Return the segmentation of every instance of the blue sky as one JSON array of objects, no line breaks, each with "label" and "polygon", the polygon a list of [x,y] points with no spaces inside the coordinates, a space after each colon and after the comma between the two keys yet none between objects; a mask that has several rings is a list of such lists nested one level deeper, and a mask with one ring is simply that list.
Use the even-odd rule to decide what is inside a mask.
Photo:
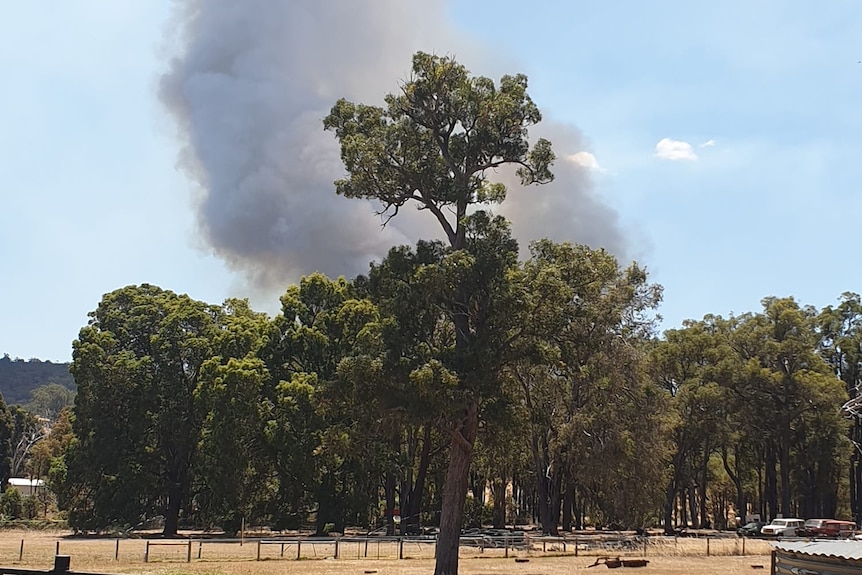
[{"label": "blue sky", "polygon": [[[535,2],[473,0],[449,3],[446,24],[480,48],[496,69],[528,74],[533,97],[548,119],[577,125],[597,166],[591,169],[596,192],[617,214],[631,254],[650,269],[652,279],[665,286],[664,325],[672,328],[686,318],[758,310],[761,297],[791,295],[819,307],[833,303],[842,292],[862,290],[855,254],[862,174],[862,37],[858,33],[862,5],[847,0],[820,4],[796,1],[698,3],[677,1]],[[249,290],[243,276],[219,259],[198,233],[191,184],[177,165],[176,126],[157,99],[157,84],[171,54],[163,38],[171,15],[163,3],[140,1],[108,3],[93,0],[77,3],[19,2],[6,7],[0,26],[0,66],[5,83],[0,95],[0,238],[0,354],[69,361],[72,341],[103,293],[128,284],[148,282],[213,303],[230,296],[249,296],[257,307],[274,309],[278,295]]]}]

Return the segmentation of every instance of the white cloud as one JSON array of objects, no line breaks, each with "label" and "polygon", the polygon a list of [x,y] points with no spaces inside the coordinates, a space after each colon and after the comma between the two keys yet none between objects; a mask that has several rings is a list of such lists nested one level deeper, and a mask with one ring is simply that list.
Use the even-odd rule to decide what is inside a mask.
[{"label": "white cloud", "polygon": [[690,143],[684,141],[672,140],[668,138],[664,138],[656,144],[655,153],[656,157],[673,161],[680,160],[698,160],[697,156],[694,152]]},{"label": "white cloud", "polygon": [[595,156],[588,152],[582,151],[566,156],[565,155],[565,160],[584,168],[596,170],[602,170]]},{"label": "white cloud", "polygon": [[703,143],[698,146],[700,148],[712,147],[716,145],[716,143],[714,139],[709,139],[709,140]]}]

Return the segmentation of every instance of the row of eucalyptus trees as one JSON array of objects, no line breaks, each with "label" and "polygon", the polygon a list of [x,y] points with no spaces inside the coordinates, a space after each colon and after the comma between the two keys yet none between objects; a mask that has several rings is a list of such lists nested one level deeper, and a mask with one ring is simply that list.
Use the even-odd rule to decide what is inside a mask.
[{"label": "row of eucalyptus trees", "polygon": [[[164,515],[166,533],[175,533],[180,522],[237,532],[242,521],[285,529],[315,523],[318,533],[353,526],[394,530],[397,512],[404,532],[439,523],[452,411],[461,408],[458,376],[447,368],[454,345],[454,326],[439,309],[453,275],[464,276],[460,256],[436,242],[421,242],[414,248],[400,247],[353,282],[314,274],[286,290],[277,318],[255,312],[241,299],[214,306],[149,285],[129,286],[106,295],[75,343],[73,371],[79,387],[72,421],[73,437],[51,467],[51,481],[73,527],[83,530],[138,526],[149,517]],[[840,409],[857,385],[849,376],[862,336],[855,327],[862,315],[858,296],[846,293],[839,306],[818,311],[789,299],[765,298],[762,311],[726,318],[711,315],[656,336],[654,311],[662,292],[636,264],[622,269],[611,254],[582,246],[541,241],[532,245],[532,258],[520,264],[513,256],[496,288],[494,309],[483,319],[500,331],[472,361],[493,363],[497,376],[483,397],[464,525],[535,521],[548,533],[592,526],[728,527],[740,515],[848,516],[856,512],[854,432]],[[510,242],[502,222],[485,221],[488,235],[495,242]],[[487,256],[501,258],[499,244]]]}]

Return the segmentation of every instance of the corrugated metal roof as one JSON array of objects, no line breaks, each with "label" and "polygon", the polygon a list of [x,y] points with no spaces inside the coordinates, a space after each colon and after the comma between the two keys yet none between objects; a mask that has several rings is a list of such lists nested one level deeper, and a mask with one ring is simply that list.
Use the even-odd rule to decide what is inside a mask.
[{"label": "corrugated metal roof", "polygon": [[813,556],[829,557],[852,560],[862,560],[862,541],[852,540],[816,540],[814,541],[788,541],[778,542],[772,545],[777,549]]}]

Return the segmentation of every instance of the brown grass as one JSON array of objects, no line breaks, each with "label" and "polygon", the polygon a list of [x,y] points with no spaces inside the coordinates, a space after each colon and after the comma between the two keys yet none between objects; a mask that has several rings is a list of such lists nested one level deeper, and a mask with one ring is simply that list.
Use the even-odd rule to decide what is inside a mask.
[{"label": "brown grass", "polygon": [[[112,539],[73,538],[64,533],[51,533],[31,531],[1,531],[0,536],[0,565],[12,567],[50,568],[58,543],[60,554],[71,555],[71,569],[86,572],[168,575],[293,575],[308,574],[331,575],[364,575],[367,571],[380,575],[426,575],[434,572],[433,547],[429,545],[404,544],[405,560],[397,560],[397,543],[381,543],[379,553],[375,543],[369,543],[367,558],[356,558],[365,554],[364,544],[341,543],[338,560],[333,559],[333,545],[304,543],[300,548],[302,560],[296,561],[296,544],[286,545],[281,559],[281,545],[264,545],[260,547],[261,561],[256,560],[258,549],[257,541],[248,541],[243,544],[192,541],[192,562],[187,564],[188,547],[182,540],[170,545],[158,545],[159,540],[151,540],[148,563],[143,561],[147,543],[144,539],[120,539],[118,560],[114,559],[118,541]],[[746,556],[741,556],[741,541],[734,538],[710,540],[710,556],[706,557],[706,539],[649,539],[646,552],[649,565],[644,568],[625,568],[614,573],[717,575],[764,572],[751,570],[753,565],[769,567],[769,545],[766,541],[746,540]],[[643,557],[644,549],[618,549],[580,544],[577,558],[572,545],[568,545],[564,554],[560,545],[547,543],[543,551],[541,544],[535,544],[532,550],[510,551],[507,559],[502,549],[462,548],[460,573],[466,575],[561,575],[576,571],[592,574],[608,572],[605,566],[588,567],[601,556]],[[515,556],[529,561],[516,564]],[[24,544],[23,556],[19,562],[22,540]]]}]

